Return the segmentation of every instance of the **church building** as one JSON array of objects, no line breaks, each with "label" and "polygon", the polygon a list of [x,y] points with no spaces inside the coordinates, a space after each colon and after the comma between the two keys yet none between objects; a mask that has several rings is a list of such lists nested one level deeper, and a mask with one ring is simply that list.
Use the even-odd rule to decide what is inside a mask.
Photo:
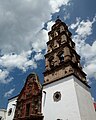
[{"label": "church building", "polygon": [[96,120],[96,115],[95,110],[93,105],[93,101],[90,92],[90,87],[87,82],[86,78],[86,74],[82,71],[82,68],[80,62],[80,57],[77,53],[75,47],[75,43],[72,41],[71,36],[72,35],[70,31],[68,30],[68,26],[63,22],[59,19],[57,19],[52,27],[50,32],[48,33],[49,37],[49,41],[47,43],[47,52],[45,56],[45,66],[44,79],[43,90],[42,95],[43,93],[42,102],[42,111],[44,118],[44,120]]},{"label": "church building", "polygon": [[90,92],[90,87],[86,79],[86,75],[83,71],[80,62],[80,57],[76,51],[75,47],[75,43],[73,42],[71,37],[72,35],[70,31],[68,30],[68,26],[58,18],[55,22],[55,24],[51,27],[51,31],[49,31],[48,36],[49,36],[49,40],[47,43],[47,52],[45,56],[45,70],[43,74],[44,74],[44,82],[42,86],[40,84],[38,76],[34,73],[32,73],[27,77],[26,82],[22,90],[19,95],[17,100],[17,104],[15,112],[14,120],[96,120],[96,113],[94,107],[92,98]]},{"label": "church building", "polygon": [[31,74],[27,77],[26,82],[22,90],[19,95],[17,100],[17,104],[15,112],[15,115],[13,120],[42,120],[43,117],[41,112],[42,96],[42,88],[40,83],[39,80],[38,76],[34,73]]}]

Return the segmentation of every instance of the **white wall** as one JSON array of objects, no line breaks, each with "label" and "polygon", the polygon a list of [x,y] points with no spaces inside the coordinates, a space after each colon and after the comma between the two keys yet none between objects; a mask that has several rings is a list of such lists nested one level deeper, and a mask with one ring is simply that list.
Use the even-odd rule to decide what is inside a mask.
[{"label": "white wall", "polygon": [[75,79],[75,85],[77,96],[79,108],[81,117],[82,120],[96,120],[96,113],[94,107],[92,98],[89,90],[88,87],[87,87],[79,81],[78,80],[77,78],[73,78]]},{"label": "white wall", "polygon": [[[42,112],[44,116],[44,120],[58,120],[56,119],[65,120],[96,120],[96,114],[94,108],[92,99],[90,93],[89,88],[80,81],[75,77],[72,74],[72,76],[59,80],[49,84],[43,86],[43,91],[42,108]],[[54,102],[53,98],[53,94],[57,91],[61,92],[61,100],[57,102]]]},{"label": "white wall", "polygon": [[0,116],[1,120],[6,120],[6,110],[4,109],[0,109]]},{"label": "white wall", "polygon": [[[44,120],[58,120],[56,119],[65,120],[81,120],[79,112],[78,104],[77,99],[76,93],[74,85],[74,81],[73,76],[72,76],[65,78],[61,80],[59,80],[50,84],[43,86],[43,91],[44,91],[46,92],[43,92],[42,107],[42,112],[44,116]],[[53,98],[53,94],[57,91],[61,92],[61,100],[57,102],[54,102]]]},{"label": "white wall", "polygon": [[[16,106],[17,97],[14,98],[9,100],[8,103],[7,109],[6,120],[13,120],[15,112]],[[12,112],[9,116],[8,114],[10,108],[12,108]]]}]

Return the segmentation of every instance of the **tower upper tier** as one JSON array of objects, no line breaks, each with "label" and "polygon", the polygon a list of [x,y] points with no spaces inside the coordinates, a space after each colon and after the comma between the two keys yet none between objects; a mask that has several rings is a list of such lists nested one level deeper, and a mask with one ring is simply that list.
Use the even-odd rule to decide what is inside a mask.
[{"label": "tower upper tier", "polygon": [[72,74],[73,74],[80,79],[83,83],[87,85],[86,76],[86,75],[82,70],[82,68],[80,64],[80,57],[77,53],[75,49],[75,44],[72,40],[71,38],[72,34],[71,33],[68,29],[68,26],[63,22],[59,19],[58,18],[55,22],[55,24],[51,27],[51,31],[48,32],[49,40],[47,43],[47,52],[45,56],[45,65],[44,80],[44,84],[45,84],[56,81],[56,80],[60,80],[60,78],[66,77]]}]

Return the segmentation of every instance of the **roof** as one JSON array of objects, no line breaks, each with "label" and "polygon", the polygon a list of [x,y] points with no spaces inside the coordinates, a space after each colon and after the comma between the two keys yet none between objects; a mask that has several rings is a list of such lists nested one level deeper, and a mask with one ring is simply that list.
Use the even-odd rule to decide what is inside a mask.
[{"label": "roof", "polygon": [[5,109],[0,109],[0,111],[4,112],[8,111]]},{"label": "roof", "polygon": [[7,100],[9,101],[15,99],[19,96],[19,94],[17,95],[12,97]]}]

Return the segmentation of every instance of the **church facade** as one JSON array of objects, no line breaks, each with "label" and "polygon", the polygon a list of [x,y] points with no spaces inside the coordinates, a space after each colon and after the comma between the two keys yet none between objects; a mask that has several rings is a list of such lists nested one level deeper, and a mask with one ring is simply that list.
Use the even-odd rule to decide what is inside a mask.
[{"label": "church facade", "polygon": [[34,73],[32,73],[27,77],[26,82],[23,88],[18,97],[17,102],[15,113],[14,120],[96,120],[96,113],[94,107],[92,98],[90,92],[90,87],[87,82],[86,78],[86,74],[83,71],[80,62],[80,57],[77,53],[75,49],[75,44],[72,40],[71,38],[72,34],[71,33],[68,29],[68,26],[63,22],[59,19],[57,19],[48,34],[49,38],[49,40],[47,43],[47,52],[45,56],[45,63],[44,82],[42,86],[41,85],[38,76]]},{"label": "church facade", "polygon": [[26,82],[21,92],[18,97],[17,102],[15,113],[14,119],[12,120],[42,120],[43,118],[41,111],[42,97],[42,88],[40,83],[39,80],[38,76],[34,73],[32,73],[27,77]]}]

